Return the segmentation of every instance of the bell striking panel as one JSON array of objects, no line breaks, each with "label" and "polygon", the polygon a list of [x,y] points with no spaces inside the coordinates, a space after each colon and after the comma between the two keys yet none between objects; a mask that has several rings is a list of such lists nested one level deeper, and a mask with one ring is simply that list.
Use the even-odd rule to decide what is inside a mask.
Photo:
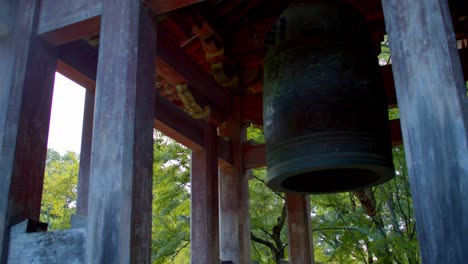
[{"label": "bell striking panel", "polygon": [[272,189],[285,192],[310,193],[329,193],[356,190],[383,183],[394,176],[388,120],[387,104],[381,75],[376,55],[363,17],[350,6],[336,1],[300,1],[293,4],[285,10],[269,33],[265,42],[269,44],[265,60],[265,67],[263,95],[264,108],[263,112],[266,141],[268,174],[268,184]]}]

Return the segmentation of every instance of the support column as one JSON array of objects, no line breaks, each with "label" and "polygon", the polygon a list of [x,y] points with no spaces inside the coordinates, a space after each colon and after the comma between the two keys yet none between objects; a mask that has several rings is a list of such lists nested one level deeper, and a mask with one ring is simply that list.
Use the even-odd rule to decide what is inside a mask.
[{"label": "support column", "polygon": [[296,194],[286,194],[287,217],[289,245],[289,258],[291,264],[314,264],[314,255],[310,209],[309,196]]},{"label": "support column", "polygon": [[154,22],[151,18],[149,12],[141,6],[141,1],[129,0],[114,1],[110,0],[103,0],[103,13],[101,19],[99,54],[95,100],[94,128],[92,140],[91,172],[90,177],[87,234],[87,263],[150,263],[151,255],[151,219],[152,185],[154,98],[155,53],[156,45]]},{"label": "support column", "polygon": [[10,28],[0,34],[0,184],[0,263],[6,263],[9,235],[9,227],[27,218],[39,221],[49,125],[54,77],[56,64],[56,55],[55,50],[35,37],[37,10],[37,1],[22,0],[16,1],[0,0],[0,10],[8,9],[12,19],[6,23]]},{"label": "support column", "polygon": [[239,102],[239,98],[235,96],[234,103],[234,120],[230,123],[228,123],[225,132],[220,131],[221,137],[229,136],[232,148],[233,158],[233,167],[229,166],[221,165],[219,169],[219,184],[220,206],[220,256],[222,261],[231,261],[236,264],[250,263],[250,244],[251,246],[250,233],[249,204],[248,176],[243,169],[242,162],[242,153],[241,144],[245,141],[246,135],[245,127],[241,126],[240,119]]},{"label": "support column", "polygon": [[219,218],[218,197],[217,144],[217,137],[216,128],[209,126],[205,127],[205,146],[204,150],[192,151],[191,180],[191,263],[198,263],[215,264],[219,263]]},{"label": "support column", "polygon": [[94,101],[95,97],[93,92],[86,90],[84,106],[83,124],[82,128],[81,149],[80,154],[79,175],[78,182],[77,199],[76,214],[82,216],[87,216],[88,207],[89,189],[89,182],[91,157],[92,135],[93,125],[94,105]]},{"label": "support column", "polygon": [[409,175],[421,254],[423,263],[464,263],[468,257],[468,253],[466,249],[468,228],[468,116],[466,92],[447,0],[427,0],[423,1],[403,0],[382,0],[392,56],[392,65],[394,76]]}]

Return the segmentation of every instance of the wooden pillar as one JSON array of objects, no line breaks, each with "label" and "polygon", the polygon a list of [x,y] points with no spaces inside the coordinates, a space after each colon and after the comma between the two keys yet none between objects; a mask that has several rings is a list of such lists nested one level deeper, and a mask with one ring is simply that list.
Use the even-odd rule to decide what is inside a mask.
[{"label": "wooden pillar", "polygon": [[233,122],[228,124],[225,132],[219,131],[222,137],[229,135],[232,148],[233,158],[233,166],[221,165],[219,169],[220,221],[220,256],[222,261],[231,261],[236,264],[250,263],[250,233],[249,204],[248,177],[243,169],[242,162],[242,153],[241,144],[245,141],[246,135],[245,127],[241,126],[240,120],[239,103],[239,97],[234,98],[234,118]]},{"label": "wooden pillar", "polygon": [[87,263],[150,263],[151,253],[151,219],[152,185],[154,99],[155,50],[156,44],[154,23],[147,10],[141,7],[141,1],[129,0],[114,1],[104,0],[101,24],[95,103],[94,126],[93,131],[87,231]]},{"label": "wooden pillar", "polygon": [[406,158],[409,172],[413,203],[415,211],[418,236],[423,263],[464,263],[468,258],[467,244],[468,222],[468,141],[467,133],[468,119],[466,92],[447,0],[427,0],[423,1],[403,0],[382,0],[392,56],[392,63],[402,128]]},{"label": "wooden pillar", "polygon": [[89,182],[91,157],[92,135],[93,126],[94,104],[94,92],[87,90],[85,95],[84,110],[82,131],[81,146],[80,157],[77,199],[76,214],[83,216],[87,216],[88,207],[89,187]]},{"label": "wooden pillar", "polygon": [[9,235],[9,227],[27,218],[39,220],[41,201],[51,106],[56,59],[56,51],[35,36],[37,16],[37,1],[22,0],[18,1],[10,1],[0,0],[0,9],[8,9],[11,16],[8,24],[12,27],[0,34],[0,184],[0,263],[6,263]]},{"label": "wooden pillar", "polygon": [[289,249],[289,258],[291,264],[313,264],[314,262],[313,240],[312,235],[312,230],[310,210],[309,196],[296,194],[286,194],[287,217],[288,225]]},{"label": "wooden pillar", "polygon": [[191,180],[191,263],[198,263],[215,264],[219,263],[219,237],[218,192],[217,149],[217,137],[216,128],[208,126],[205,129],[205,149],[192,151]]}]

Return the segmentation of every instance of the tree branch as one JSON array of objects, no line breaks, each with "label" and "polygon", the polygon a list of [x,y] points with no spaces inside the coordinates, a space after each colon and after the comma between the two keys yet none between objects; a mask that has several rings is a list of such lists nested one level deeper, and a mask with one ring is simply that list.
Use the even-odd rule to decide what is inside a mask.
[{"label": "tree branch", "polygon": [[254,235],[252,231],[251,234],[251,240],[255,242],[263,245],[266,246],[272,250],[272,252],[276,252],[276,248],[274,244],[268,241]]},{"label": "tree branch", "polygon": [[285,199],[283,195],[282,195],[278,192],[270,189],[264,180],[252,174],[253,178],[254,178],[259,181],[263,183],[266,186],[274,193],[278,196],[284,201]]}]

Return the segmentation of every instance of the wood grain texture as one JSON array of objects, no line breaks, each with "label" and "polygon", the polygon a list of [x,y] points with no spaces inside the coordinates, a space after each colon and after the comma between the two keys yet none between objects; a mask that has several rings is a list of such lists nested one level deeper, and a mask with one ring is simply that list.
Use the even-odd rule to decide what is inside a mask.
[{"label": "wood grain texture", "polygon": [[232,113],[232,98],[228,92],[227,92],[206,72],[189,56],[179,47],[178,43],[174,42],[168,34],[162,30],[158,30],[158,56],[182,76],[186,80],[190,83],[192,88],[197,91],[200,95],[204,97],[217,109],[225,115],[228,116]]},{"label": "wood grain texture", "polygon": [[392,52],[393,70],[397,95],[399,104],[405,151],[409,172],[413,203],[415,210],[419,244],[423,263],[464,263],[468,257],[467,245],[468,221],[468,178],[467,101],[462,72],[454,35],[447,1],[439,0],[414,1],[409,0],[382,0],[390,46]]},{"label": "wood grain texture", "polygon": [[50,43],[54,45],[58,45],[94,35],[99,33],[100,25],[100,16],[102,12],[102,0],[42,0],[41,2],[38,29],[38,34]]},{"label": "wood grain texture", "polygon": [[216,151],[217,141],[216,127],[205,126],[204,134],[206,143],[204,150],[192,151],[191,168],[191,215],[190,219],[191,229],[191,238],[190,243],[191,251],[191,263],[199,263],[214,264],[219,263],[219,215],[218,186],[217,149]]},{"label": "wood grain texture", "polygon": [[[172,103],[159,94],[155,94],[155,118],[154,127],[191,150],[198,150],[202,149],[204,145],[203,126],[203,121],[196,120]],[[84,86],[87,90],[94,91],[96,84],[95,84],[97,69],[97,64],[98,52],[96,48],[92,47],[84,41],[77,41],[58,47],[59,57],[58,71],[74,81]],[[218,137],[218,154],[220,159],[228,164],[232,164],[232,160],[230,143]]]},{"label": "wood grain texture", "polygon": [[103,5],[96,93],[91,165],[87,234],[87,263],[150,263],[151,255],[151,218],[153,143],[154,101],[153,85],[155,49],[156,44],[154,23],[151,18],[148,10],[142,8],[140,1],[126,0],[120,1],[104,0]]},{"label": "wood grain texture", "polygon": [[87,90],[94,91],[97,72],[98,51],[96,47],[93,47],[83,40],[72,42],[58,47],[59,58],[59,62],[56,70],[68,78],[76,82],[87,89]]},{"label": "wood grain texture", "polygon": [[314,254],[312,233],[312,229],[310,208],[309,195],[291,194],[286,194],[287,219],[289,246],[289,259],[291,264],[314,264]]},{"label": "wood grain texture", "polygon": [[10,1],[0,0],[0,8],[8,4],[11,9],[13,30],[0,38],[0,111],[0,172],[0,244],[0,263],[6,263],[9,232],[9,226],[19,222],[26,218],[38,219],[39,217],[46,152],[53,84],[56,61],[56,55],[53,49],[34,37],[37,5],[35,1]]},{"label": "wood grain texture", "polygon": [[232,166],[219,166],[219,173],[220,211],[220,256],[222,261],[231,261],[236,264],[243,263],[250,263],[250,236],[249,203],[248,177],[242,166],[242,142],[245,142],[246,132],[245,127],[241,126],[240,120],[239,97],[235,96],[233,102],[233,110],[234,118],[227,131],[231,143],[232,151]]}]

